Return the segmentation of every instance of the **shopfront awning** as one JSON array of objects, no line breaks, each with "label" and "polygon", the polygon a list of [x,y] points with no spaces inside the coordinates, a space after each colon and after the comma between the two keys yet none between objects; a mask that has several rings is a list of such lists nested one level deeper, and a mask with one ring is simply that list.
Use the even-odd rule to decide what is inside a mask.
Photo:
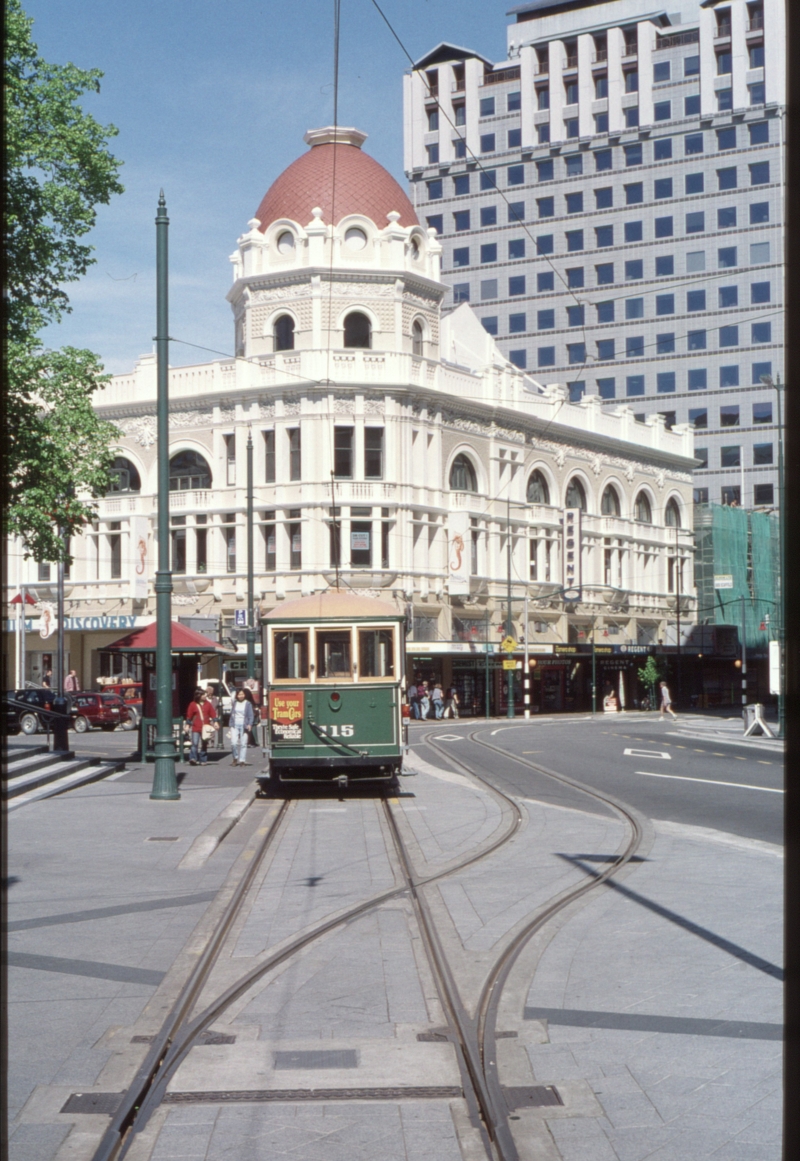
[{"label": "shopfront awning", "polygon": [[[237,650],[222,646],[200,633],[176,621],[171,621],[171,653],[208,653],[226,655],[235,655]],[[146,653],[155,652],[157,643],[157,624],[153,623],[137,630],[104,647],[106,651],[129,653]]]}]

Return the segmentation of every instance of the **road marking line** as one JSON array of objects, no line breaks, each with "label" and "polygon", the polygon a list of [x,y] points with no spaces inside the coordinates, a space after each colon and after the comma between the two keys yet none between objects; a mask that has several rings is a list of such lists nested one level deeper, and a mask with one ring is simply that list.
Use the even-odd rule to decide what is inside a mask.
[{"label": "road marking line", "polygon": [[770,765],[774,764],[770,761],[762,760],[757,760],[757,764]]},{"label": "road marking line", "polygon": [[771,788],[710,779],[695,778],[688,776],[682,776],[667,774],[636,771],[635,773],[642,776],[671,779],[733,787],[741,789],[748,789],[781,794],[785,792],[782,788]]},{"label": "road marking line", "polygon": [[526,751],[520,752],[524,755],[529,754],[538,754],[543,752],[545,751],[540,751],[536,750],[538,751]]},{"label": "road marking line", "polygon": [[665,760],[671,760],[671,756],[668,752],[660,751],[650,751],[631,748],[627,748],[623,750],[624,756],[641,757],[653,757]]},{"label": "road marking line", "polygon": [[456,740],[463,740],[463,737],[458,735],[438,735],[433,737],[437,740],[451,741]]}]

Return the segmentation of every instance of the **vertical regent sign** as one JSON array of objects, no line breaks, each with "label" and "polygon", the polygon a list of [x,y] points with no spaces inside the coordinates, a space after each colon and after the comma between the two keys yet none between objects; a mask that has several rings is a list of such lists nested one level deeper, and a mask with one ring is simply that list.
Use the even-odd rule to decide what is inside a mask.
[{"label": "vertical regent sign", "polygon": [[564,512],[562,542],[562,584],[564,589],[580,589],[582,585],[581,516],[581,508],[565,508]]}]

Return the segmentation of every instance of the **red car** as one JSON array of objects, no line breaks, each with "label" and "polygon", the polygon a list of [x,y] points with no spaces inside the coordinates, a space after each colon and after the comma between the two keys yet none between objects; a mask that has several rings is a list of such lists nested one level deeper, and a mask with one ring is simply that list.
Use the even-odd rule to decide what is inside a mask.
[{"label": "red car", "polygon": [[128,720],[121,724],[123,729],[131,730],[137,727],[141,719],[143,711],[143,686],[141,682],[119,682],[104,684],[101,693],[106,694],[114,694],[122,698],[129,712]]},{"label": "red car", "polygon": [[75,731],[82,733],[94,728],[110,731],[130,720],[130,713],[122,698],[116,694],[88,692],[78,692],[71,695],[72,709],[77,714],[74,725]]}]

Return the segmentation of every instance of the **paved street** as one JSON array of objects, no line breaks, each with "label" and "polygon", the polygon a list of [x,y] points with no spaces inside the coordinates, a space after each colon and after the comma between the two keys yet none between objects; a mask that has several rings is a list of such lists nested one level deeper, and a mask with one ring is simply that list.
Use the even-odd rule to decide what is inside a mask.
[{"label": "paved street", "polygon": [[[413,726],[408,771],[393,809],[418,874],[434,876],[494,841],[508,823],[507,808],[465,773],[465,765],[511,794],[523,811],[523,825],[491,856],[447,875],[426,891],[439,939],[465,1004],[473,1011],[487,973],[508,942],[543,906],[595,878],[627,841],[628,825],[612,808],[513,759],[538,764],[626,802],[641,815],[642,838],[634,859],[612,879],[558,912],[527,942],[504,987],[497,1020],[499,1080],[508,1086],[554,1085],[562,1105],[517,1108],[509,1121],[522,1161],[776,1161],[780,1155],[782,884],[780,754],[768,744],[720,743],[721,720],[683,717],[676,723],[630,716],[546,720],[429,722]],[[205,989],[215,997],[303,932],[374,893],[400,890],[378,908],[337,928],[258,980],[212,1022],[215,1039],[193,1048],[169,1084],[173,1102],[158,1109],[136,1143],[135,1161],[208,1161],[245,1152],[258,1161],[286,1152],[302,1161],[456,1161],[485,1155],[463,1098],[451,1044],[434,1042],[445,1019],[377,800],[317,793],[294,800]],[[209,768],[181,768],[181,801],[163,804],[149,800],[152,766],[131,765],[125,774],[21,807],[9,817],[11,1161],[90,1161],[108,1117],[62,1110],[75,1093],[122,1093],[130,1082],[207,933],[224,884],[237,878],[258,835],[266,833],[279,804],[257,799],[211,854],[190,856],[234,801],[252,789],[253,770],[233,769],[228,755],[213,754]],[[81,738],[80,748],[98,754],[130,751],[130,734]],[[291,1094],[317,1087],[339,1097],[297,1104]],[[239,1091],[239,1103],[215,1104],[213,1093]]]}]

